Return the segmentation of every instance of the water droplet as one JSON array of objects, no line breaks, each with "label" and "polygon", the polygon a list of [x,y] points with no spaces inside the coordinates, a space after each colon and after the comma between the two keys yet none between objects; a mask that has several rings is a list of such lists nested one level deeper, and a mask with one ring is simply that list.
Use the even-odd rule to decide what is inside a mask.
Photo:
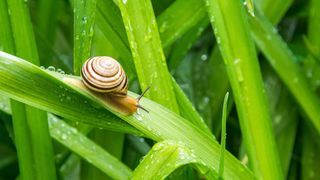
[{"label": "water droplet", "polygon": [[277,114],[274,119],[275,123],[275,124],[279,124],[280,123],[282,119],[282,115],[281,114]]},{"label": "water droplet", "polygon": [[254,11],[254,6],[252,1],[251,0],[247,1],[249,0],[245,0],[243,3],[244,6],[246,6],[247,10],[250,15],[254,17],[255,16]]},{"label": "water droplet", "polygon": [[[71,128],[71,132],[75,134],[76,133],[78,132],[76,128]],[[77,122],[76,121],[76,123],[77,123]]]},{"label": "water droplet", "polygon": [[205,4],[208,8],[210,5],[210,4],[209,0],[206,0],[205,3]]},{"label": "water droplet", "polygon": [[202,55],[201,56],[201,60],[206,61],[208,58],[209,57],[205,54],[204,54]]},{"label": "water droplet", "polygon": [[138,121],[142,121],[142,117],[138,114],[134,114],[134,116]]},{"label": "water droplet", "polygon": [[210,22],[213,23],[215,22],[215,17],[214,16],[210,16]]},{"label": "water droplet", "polygon": [[168,25],[168,24],[166,20],[165,23],[164,21],[160,27],[160,32],[162,33],[166,30]]},{"label": "water droplet", "polygon": [[272,32],[275,33],[279,32],[278,31],[275,27],[273,29],[272,27]]},{"label": "water droplet", "polygon": [[89,31],[89,35],[91,38],[94,34],[94,30],[93,26],[91,26]]},{"label": "water droplet", "polygon": [[145,43],[146,42],[150,41],[152,37],[152,33],[150,28],[148,28],[148,31],[144,38]]},{"label": "water droplet", "polygon": [[82,21],[85,25],[87,22],[87,17],[85,16],[83,18],[82,16]]},{"label": "water droplet", "polygon": [[122,3],[125,4],[127,3],[127,0],[122,0]]},{"label": "water droplet", "polygon": [[238,58],[236,58],[233,63],[234,65],[234,67],[236,71],[238,81],[241,82],[244,80],[242,71],[241,66],[241,62],[240,64],[241,60]]},{"label": "water droplet", "polygon": [[216,39],[218,44],[222,43],[221,42],[221,40],[219,36],[218,35]]},{"label": "water droplet", "polygon": [[308,69],[307,72],[307,76],[308,78],[312,78],[313,74],[313,71],[310,69]]},{"label": "water droplet", "polygon": [[61,140],[66,140],[67,139],[67,135],[66,134],[62,134],[61,138],[63,139]]},{"label": "water droplet", "polygon": [[65,74],[65,73],[62,69],[58,68],[57,71],[57,72],[61,74]]},{"label": "water droplet", "polygon": [[50,66],[46,69],[50,71],[55,71],[55,67],[54,66]]},{"label": "water droplet", "polygon": [[83,36],[87,35],[86,34],[86,30],[83,30],[81,34]]}]

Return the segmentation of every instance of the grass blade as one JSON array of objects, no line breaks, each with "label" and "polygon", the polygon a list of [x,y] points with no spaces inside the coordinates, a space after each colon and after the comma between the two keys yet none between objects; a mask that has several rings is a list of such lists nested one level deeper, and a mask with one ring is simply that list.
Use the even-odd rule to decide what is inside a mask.
[{"label": "grass blade", "polygon": [[273,27],[271,23],[267,21],[267,19],[260,14],[257,9],[256,18],[250,18],[250,26],[253,32],[253,36],[255,39],[258,46],[262,51],[264,55],[268,58],[269,62],[289,89],[301,107],[309,117],[311,122],[320,134],[320,112],[317,107],[320,107],[320,99],[312,90],[305,76],[300,68],[296,63],[296,58],[276,31]]},{"label": "grass blade", "polygon": [[[111,42],[119,52],[123,57],[125,61],[125,67],[128,66],[132,68],[133,66],[132,61],[132,57],[130,53],[129,46],[127,43],[127,39],[124,39],[125,36],[120,32],[124,32],[124,30],[121,30],[123,25],[115,24],[119,21],[119,17],[120,16],[116,15],[118,11],[113,9],[115,8],[113,3],[109,2],[108,4],[104,3],[101,2],[101,6],[105,8],[99,9],[99,13],[97,14],[98,22],[100,22],[100,26],[99,26]],[[185,96],[183,92],[179,86],[179,90],[177,89],[178,85],[176,84],[174,85],[175,93],[180,93],[176,95],[176,97],[178,102],[180,101],[184,101],[187,99],[182,99],[178,97],[183,97]],[[196,116],[201,117],[197,115],[188,117],[187,118],[188,114],[185,114],[187,119],[195,122],[196,125],[201,124],[203,121],[199,118],[195,118]],[[178,108],[183,108],[187,110],[189,109],[189,110],[193,109],[193,108],[190,103],[187,103],[183,105],[186,107],[180,107]],[[179,21],[178,17],[177,19],[170,19],[175,21]],[[162,39],[163,43],[167,41],[167,39]],[[107,12],[113,12],[114,10],[115,14],[109,13],[104,13]],[[159,22],[160,24],[165,22],[159,21]],[[205,16],[205,12],[203,12],[203,16]],[[200,127],[201,127],[206,125],[200,125]],[[192,6],[188,8],[192,9]],[[173,7],[176,9],[178,7]],[[104,17],[105,16],[109,17],[108,18]],[[112,18],[110,20],[110,17],[114,17]],[[170,45],[172,44],[168,44],[168,46]],[[130,68],[126,68],[127,70]],[[175,83],[177,82],[173,82],[171,83]],[[103,15],[102,17],[101,14]]]},{"label": "grass blade", "polygon": [[222,122],[221,140],[220,160],[219,165],[219,177],[222,178],[223,178],[224,168],[224,156],[226,141],[226,130],[227,112],[227,106],[229,94],[229,92],[227,92],[224,98],[223,107],[222,118]]},{"label": "grass blade", "polygon": [[[214,139],[214,137],[209,135],[201,129],[172,112],[166,108],[146,98],[142,98],[140,104],[149,110],[149,114],[136,114],[133,116],[124,116],[111,107],[110,104],[91,93],[86,89],[82,89],[81,86],[75,86],[70,83],[76,82],[84,86],[77,78],[70,81],[70,76],[64,75],[64,80],[68,79],[69,85],[62,83],[59,79],[28,63],[20,59],[4,53],[0,53],[0,90],[10,97],[43,109],[50,111],[69,119],[69,114],[75,114],[83,119],[89,116],[93,117],[82,122],[91,123],[98,116],[101,111],[105,113],[104,123],[99,123],[106,125],[100,127],[116,126],[123,132],[130,132],[128,126],[119,127],[120,120],[115,118],[117,116],[131,124],[148,137],[157,141],[168,139],[176,141],[181,141],[194,151],[194,154],[207,166],[217,172],[220,146]],[[224,173],[226,178],[237,179],[250,179],[254,178],[251,172],[247,169],[234,157],[226,151],[225,156],[225,166]],[[61,102],[57,93],[49,93],[61,89],[60,86],[69,90],[64,92],[66,97],[71,97],[71,99],[65,99]],[[28,81],[28,79],[36,80],[37,84],[33,84],[32,81]],[[129,92],[129,96],[137,97],[137,95]],[[20,77],[21,71],[27,79]],[[104,108],[112,112],[114,115],[107,111],[102,111]],[[31,89],[32,86],[32,91],[24,91],[27,89]],[[111,120],[116,120],[110,125]],[[48,87],[51,91],[45,91]],[[82,103],[87,100],[87,104]],[[82,109],[86,112],[84,115]],[[68,108],[60,108],[66,107],[66,103]],[[100,117],[99,121],[103,121]],[[9,85],[7,81],[11,82]],[[87,109],[93,109],[90,111]]]},{"label": "grass blade", "polygon": [[263,73],[266,92],[270,105],[270,111],[272,115],[273,121],[273,126],[275,130],[275,134],[283,170],[285,175],[287,175],[289,170],[290,163],[292,158],[295,142],[298,124],[299,120],[298,119],[299,115],[298,109],[296,105],[293,98],[289,92],[271,67],[267,62],[261,64],[264,68],[262,73]]},{"label": "grass blade", "polygon": [[74,71],[76,75],[80,75],[80,70],[86,58],[90,57],[91,47],[91,43],[94,31],[93,27],[95,20],[96,0],[81,0],[77,1],[74,1]]},{"label": "grass blade", "polygon": [[254,45],[249,32],[249,25],[245,16],[245,12],[241,3],[237,1],[207,0],[208,10],[210,18],[225,64],[228,69],[228,75],[233,92],[234,97],[240,122],[241,128],[249,158],[250,166],[259,178],[272,179],[282,179],[283,177],[279,156],[276,145],[271,122],[271,117],[268,108],[257,57],[255,50]]},{"label": "grass blade", "polygon": [[126,72],[126,73],[130,79],[135,77],[136,73],[132,59],[131,53],[127,37],[121,16],[121,14],[119,8],[111,1],[99,0],[98,3],[97,10],[98,8],[97,17],[97,24],[99,28],[100,28],[107,39],[111,42],[112,42],[113,47],[118,51],[119,51],[119,59],[118,59],[121,64]]},{"label": "grass blade", "polygon": [[[206,18],[205,9],[203,2],[195,0],[190,0],[186,1],[182,0],[178,0],[173,3],[162,13],[157,17],[157,21],[162,42],[162,46],[166,49],[190,29],[196,25],[201,21],[198,20]],[[185,13],[189,11],[193,13]],[[176,14],[173,17],[172,14]]]},{"label": "grass blade", "polygon": [[80,133],[74,128],[52,115],[49,115],[50,129],[51,136],[59,142],[81,156],[81,157],[85,159],[90,163],[97,167],[102,171],[109,175],[111,178],[118,179],[129,179],[132,173],[130,169],[122,163],[116,158],[111,155],[84,135]]},{"label": "grass blade", "polygon": [[[20,168],[22,172],[22,178],[34,178],[45,179],[43,178],[52,179],[56,179],[55,168],[53,156],[53,149],[51,139],[49,135],[46,112],[34,108],[29,106],[25,106],[22,104],[13,103],[12,109],[19,108],[13,111],[14,128],[15,136],[20,144],[16,146],[20,149],[18,155],[19,160],[26,157],[26,161],[22,161],[20,164]],[[39,65],[39,62],[36,45],[31,23],[26,2],[21,0],[17,1],[11,0],[7,0],[9,12],[11,12],[10,17],[16,55],[27,59],[31,62]],[[27,147],[25,143],[28,143]]]},{"label": "grass blade", "polygon": [[182,35],[182,37],[178,39],[173,39],[177,41],[173,44],[173,45],[170,50],[171,50],[168,58],[168,66],[170,71],[174,71],[182,61],[183,57],[185,57],[188,51],[200,36],[208,25],[210,20],[206,19],[202,20],[204,21],[200,21],[195,25],[189,29],[186,33]]},{"label": "grass blade", "polygon": [[[51,114],[48,114],[48,118],[50,130],[50,134],[52,138],[53,138],[74,152],[78,154],[81,158],[85,159],[92,164],[107,174],[111,177],[115,179],[129,179],[132,173],[132,171],[115,157],[111,155],[106,151],[83,134],[76,129],[77,128],[72,127],[65,122],[55,116]],[[9,105],[5,98],[0,100],[0,103],[4,103],[7,107]],[[71,164],[76,162],[67,162],[70,163],[62,168],[70,168],[74,166]],[[0,111],[3,111],[9,115],[11,114],[11,112],[7,112],[5,108],[0,107]],[[62,172],[67,175],[67,170],[63,169]],[[73,154],[70,159],[74,161],[75,157]],[[72,169],[68,169],[69,171]]]},{"label": "grass blade", "polygon": [[175,92],[181,115],[183,117],[187,119],[195,125],[201,128],[201,129],[209,134],[211,134],[211,133],[210,129],[206,125],[202,118],[194,108],[192,104],[186,96],[182,90],[179,86],[175,81],[176,80],[172,79],[174,91]]},{"label": "grass blade", "polygon": [[142,90],[146,89],[149,86],[151,86],[150,91],[146,95],[146,96],[176,112],[180,112],[179,111],[172,85],[170,75],[167,68],[165,58],[162,50],[160,38],[157,27],[150,0],[138,0],[136,1],[123,1],[119,2],[119,5],[127,33],[131,50],[139,81]]},{"label": "grass blade", "polygon": [[12,36],[12,32],[10,18],[8,12],[8,6],[6,1],[1,1],[0,4],[0,22],[3,26],[0,30],[0,49],[9,53],[14,53],[15,50],[13,37]]},{"label": "grass blade", "polygon": [[[16,57],[0,52],[0,58],[1,66],[0,64],[1,77],[0,88],[2,91],[6,89],[8,93],[15,96],[15,99],[19,99],[21,101],[34,105],[43,109],[57,114],[75,122],[81,122],[103,128],[110,129],[110,130],[137,134],[142,134],[134,128],[104,109],[95,108],[98,106],[96,102],[84,97],[65,83],[58,77],[63,74],[55,73],[56,77],[49,74],[50,71],[48,72],[26,62]],[[34,85],[34,86],[43,87],[39,89],[30,88]],[[11,86],[9,83],[10,81],[15,81]],[[13,77],[11,73],[15,74]],[[22,72],[21,69],[25,69]],[[24,86],[28,84],[30,86]],[[15,83],[16,87],[13,86]]]},{"label": "grass blade", "polygon": [[151,179],[155,177],[158,179],[164,179],[176,169],[182,166],[187,164],[196,163],[196,158],[193,154],[192,150],[180,143],[173,141],[167,140],[169,141],[162,141],[154,145],[151,150],[143,159],[139,165],[134,171],[133,174],[132,179]]},{"label": "grass blade", "polygon": [[[317,168],[320,164],[320,156],[318,152],[320,152],[320,144],[318,139],[318,134],[313,133],[313,130],[308,123],[303,123],[303,133],[302,152],[301,179],[315,179],[319,177],[320,173]],[[318,84],[319,75],[316,74],[318,68],[319,70],[319,62],[314,59],[320,60],[320,42],[319,33],[320,25],[319,27],[320,13],[320,1],[316,0],[311,0],[309,5],[310,9],[309,11],[308,28],[308,36],[309,42],[312,47],[313,53],[310,53],[305,61],[311,61],[316,62],[307,69],[306,73],[309,78],[308,72],[311,72],[312,77],[310,79],[314,89],[319,89],[319,82]]]},{"label": "grass blade", "polygon": [[260,0],[254,5],[257,5],[259,10],[262,12],[264,12],[264,16],[268,18],[269,21],[273,24],[277,24],[281,19],[284,15],[289,7],[292,5],[293,1],[293,0],[274,1],[270,0]]}]

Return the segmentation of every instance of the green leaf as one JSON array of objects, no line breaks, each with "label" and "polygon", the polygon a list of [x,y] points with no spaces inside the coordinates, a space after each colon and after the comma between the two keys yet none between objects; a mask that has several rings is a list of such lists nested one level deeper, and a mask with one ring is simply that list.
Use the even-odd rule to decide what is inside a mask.
[{"label": "green leaf", "polygon": [[219,177],[223,178],[224,168],[224,156],[226,141],[226,130],[227,112],[227,106],[229,94],[229,92],[227,92],[224,98],[223,106],[222,117],[222,122],[221,140],[220,160],[219,165]]},{"label": "green leaf", "polygon": [[[18,153],[19,165],[22,179],[56,179],[55,168],[54,164],[52,143],[49,134],[48,125],[46,120],[47,118],[47,113],[38,109],[16,102],[12,101],[12,108],[15,139]],[[22,0],[7,0],[8,10],[8,14],[10,11],[10,19],[12,30],[12,38],[15,49],[15,54],[26,59],[35,64],[39,64],[38,56],[35,39],[32,28],[32,25],[28,10],[27,3]],[[11,49],[7,51],[14,52]]]},{"label": "green leaf", "polygon": [[[196,0],[177,0],[172,4],[162,13],[158,16],[157,21],[162,42],[162,45],[165,49],[178,39],[189,30],[198,25],[201,19],[207,18],[205,11],[205,7],[203,2]],[[193,13],[185,13],[189,11]],[[206,20],[207,24],[209,22]]]},{"label": "green leaf", "polygon": [[154,145],[151,150],[143,159],[139,165],[134,171],[133,174],[132,179],[151,179],[155,177],[158,179],[164,179],[176,169],[184,165],[188,164],[197,163],[196,157],[192,151],[192,150],[187,147],[183,144],[175,141],[168,140],[166,141],[162,141]]},{"label": "green leaf", "polygon": [[[48,113],[49,128],[51,137],[53,138],[77,154],[81,157],[86,160],[91,164],[98,168],[103,172],[107,174],[111,177],[115,179],[129,179],[132,173],[130,169],[115,157],[110,154],[94,142],[88,138],[81,132],[77,129],[69,125],[65,122],[58,118],[54,115]],[[71,171],[77,161],[77,157],[72,154],[65,164],[61,167],[60,171],[65,177]],[[6,111],[6,106],[9,106],[9,103],[6,98],[1,98],[0,103],[4,105],[0,107],[0,111]]]},{"label": "green leaf", "polygon": [[[95,94],[84,88],[80,80],[64,75],[58,75],[55,73],[49,74],[42,70],[20,59],[2,52],[0,54],[0,90],[9,96],[18,100],[55,113],[69,119],[71,113],[72,114],[80,121],[93,124],[93,120],[100,125],[105,125],[99,127],[107,127],[120,130],[131,133],[136,131],[128,126],[124,126],[120,127],[121,122],[117,116],[126,121],[140,131],[146,136],[156,141],[167,140],[182,141],[186,146],[194,151],[195,156],[199,158],[204,165],[217,172],[220,152],[220,145],[213,139],[215,138],[166,108],[146,98],[142,98],[140,102],[141,106],[146,107],[149,113],[143,111],[130,116],[125,116],[120,113],[108,102]],[[226,151],[225,158],[225,166],[224,173],[226,178],[237,179],[250,179],[254,178],[251,172],[247,169],[233,156]],[[62,93],[55,92],[55,90],[61,90],[61,86],[65,95],[62,102],[59,100]],[[101,112],[105,113],[104,119],[96,118]],[[71,84],[67,85],[60,80],[58,76]],[[137,95],[129,92],[129,96],[137,97]],[[112,112],[103,111],[103,107]],[[23,76],[20,75],[23,71]]]},{"label": "green leaf", "polygon": [[310,119],[311,122],[317,130],[320,134],[320,112],[317,107],[320,107],[320,98],[313,92],[311,87],[301,69],[296,62],[297,62],[296,58],[283,40],[274,28],[270,22],[268,22],[266,18],[262,16],[257,9],[256,18],[249,18],[250,26],[253,32],[253,36],[258,46],[266,57],[271,65],[275,70],[293,95],[296,100],[307,115]]},{"label": "green leaf", "polygon": [[[16,57],[0,52],[0,56],[1,65],[0,69],[1,73],[1,90],[7,90],[6,92],[10,94],[20,101],[27,103],[56,114],[64,117],[75,122],[81,122],[99,127],[122,132],[126,132],[136,134],[142,134],[134,128],[104,109],[96,108],[100,106],[91,99],[89,99],[72,88],[65,82],[62,81],[59,73],[52,73],[57,76],[53,76],[48,73],[51,71],[46,71],[39,68]],[[41,87],[38,89],[30,88],[34,86]],[[11,85],[10,81],[17,81]]]},{"label": "green leaf", "polygon": [[111,155],[99,146],[85,136],[76,129],[70,126],[66,123],[52,115],[49,115],[50,133],[52,137],[65,146],[79,155],[90,163],[97,167],[102,171],[109,175],[111,178],[118,179],[129,179],[132,173],[130,169],[122,163],[116,158]]},{"label": "green leaf", "polygon": [[155,17],[152,8],[150,0],[139,0],[135,1],[121,1],[119,5],[127,33],[132,54],[137,74],[142,91],[149,86],[152,86],[146,96],[159,103],[178,113],[179,111],[172,85],[170,75],[167,68],[165,59],[162,48]]},{"label": "green leaf", "polygon": [[94,31],[93,25],[94,25],[95,20],[96,4],[96,0],[78,0],[74,1],[74,71],[76,75],[79,75],[83,63],[89,56],[90,58],[91,47],[91,43]]},{"label": "green leaf", "polygon": [[[98,25],[113,45],[114,45],[115,49],[119,51],[120,56],[120,61],[126,70],[130,70],[128,74],[134,75],[130,68],[134,68],[133,67],[132,57],[130,53],[127,37],[124,33],[125,31],[124,26],[121,21],[120,12],[117,8],[114,3],[110,2],[106,3],[105,1],[100,1],[101,5],[98,6],[99,12],[97,15],[97,19]],[[198,125],[199,124],[203,123],[203,122],[199,115],[195,115],[195,111],[194,111],[191,103],[180,103],[180,101],[186,102],[185,96],[183,92],[177,84],[173,84],[175,93],[180,93],[176,94],[177,102],[179,102],[179,110],[181,107],[185,114],[182,116]],[[175,21],[179,21],[180,16],[179,18],[173,18],[169,20]],[[188,116],[188,111],[193,112],[194,116]],[[178,6],[168,7],[178,10]],[[163,43],[168,40],[163,38],[162,41]],[[188,7],[191,9],[193,8],[190,3]],[[200,127],[205,127],[205,129],[209,129],[202,124]],[[205,12],[202,12],[203,16],[205,17]],[[159,20],[160,26],[163,22]],[[184,28],[185,23],[181,26]],[[162,16],[167,16],[166,14]],[[171,83],[176,83],[175,81]]]},{"label": "green leaf", "polygon": [[222,56],[226,66],[229,79],[232,88],[238,115],[240,121],[241,129],[249,159],[250,166],[255,173],[259,178],[272,179],[282,179],[283,175],[272,127],[272,123],[264,90],[262,78],[259,67],[257,56],[254,45],[249,32],[249,24],[247,20],[245,12],[240,1],[206,0],[207,5],[210,18]]}]

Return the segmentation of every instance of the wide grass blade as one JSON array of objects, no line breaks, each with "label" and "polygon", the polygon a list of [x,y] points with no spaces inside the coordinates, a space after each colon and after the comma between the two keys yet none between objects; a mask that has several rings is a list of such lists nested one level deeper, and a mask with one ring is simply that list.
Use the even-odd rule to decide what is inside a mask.
[{"label": "wide grass blade", "polygon": [[226,66],[229,79],[232,88],[238,115],[240,121],[241,129],[249,159],[250,166],[259,178],[272,179],[283,179],[283,174],[273,132],[271,117],[269,113],[268,105],[264,91],[263,83],[256,54],[254,45],[249,32],[249,24],[247,21],[246,14],[240,1],[206,0],[207,5],[210,18],[219,47]]},{"label": "wide grass blade", "polygon": [[288,173],[290,164],[293,153],[294,146],[295,142],[298,124],[299,113],[298,108],[296,104],[294,104],[294,99],[276,74],[272,68],[266,61],[261,64],[264,68],[261,74],[263,74],[266,91],[267,96],[269,100],[270,107],[270,111],[272,115],[273,119],[273,126],[275,130],[275,134],[283,170],[285,177]]},{"label": "wide grass blade", "polygon": [[96,0],[77,0],[75,1],[74,2],[74,53],[74,71],[76,75],[80,75],[80,70],[83,63],[90,55],[91,49],[91,43],[94,31],[93,25],[94,25],[95,20],[96,4]]},{"label": "wide grass blade", "polygon": [[[140,101],[140,104],[147,109],[150,113],[141,112],[132,116],[124,116],[106,102],[93,94],[85,88],[83,90],[83,85],[81,81],[65,75],[51,75],[33,65],[13,56],[4,53],[0,53],[0,91],[2,91],[10,97],[20,100],[25,103],[47,110],[69,119],[69,114],[73,114],[80,121],[92,124],[95,119],[96,126],[103,125],[99,127],[109,127],[131,133],[136,131],[129,126],[122,123],[125,126],[120,127],[121,120],[115,116],[117,116],[131,124],[146,136],[157,141],[170,139],[176,141],[181,141],[188,147],[193,150],[195,155],[199,158],[204,165],[217,172],[220,152],[220,147],[213,137],[196,126],[160,105],[145,98]],[[226,178],[237,179],[250,179],[254,178],[251,172],[247,169],[234,157],[226,151],[225,156],[225,165],[224,174]],[[54,91],[64,89],[65,98],[60,101],[59,93]],[[130,96],[136,97],[138,96],[129,91]],[[25,78],[20,76],[22,71]],[[70,84],[63,83],[61,79]],[[86,119],[91,116],[93,119]],[[97,118],[102,115],[103,118]],[[10,84],[6,83],[10,80]]]},{"label": "wide grass blade", "polygon": [[111,155],[84,135],[77,130],[61,120],[52,115],[49,115],[50,131],[51,136],[59,142],[81,156],[83,158],[93,165],[95,166],[108,175],[112,178],[117,179],[129,179],[132,173],[130,169],[122,163],[116,158]]},{"label": "wide grass blade", "polygon": [[176,95],[177,100],[181,116],[193,123],[194,125],[199,127],[204,131],[208,133],[209,135],[212,134],[210,130],[202,118],[195,109],[192,104],[186,96],[182,90],[172,77],[172,79],[174,91]]},{"label": "wide grass blade", "polygon": [[[311,0],[309,6],[308,33],[308,37],[310,45],[309,49],[312,49],[311,53],[307,57],[304,61],[307,62],[313,62],[311,66],[307,67],[306,73],[308,78],[310,79],[314,89],[319,89],[319,81],[318,83],[319,75],[317,73],[320,66],[319,60],[320,58],[320,42],[319,33],[320,27],[319,23],[320,17],[320,1],[316,0]],[[319,134],[314,134],[312,128],[307,122],[302,125],[304,126],[302,131],[303,133],[302,152],[301,179],[313,179],[319,177],[320,173],[317,168],[320,166],[320,157],[319,153],[320,151]]]},{"label": "wide grass blade", "polygon": [[320,106],[320,98],[313,92],[311,87],[305,76],[302,71],[302,69],[298,66],[296,58],[286,44],[273,27],[271,23],[267,21],[267,19],[261,15],[261,14],[258,10],[255,18],[250,18],[250,26],[257,44],[269,61],[271,65],[275,70],[293,95],[296,100],[307,115],[314,126],[320,135],[320,112],[318,109]]},{"label": "wide grass blade", "polygon": [[[14,102],[12,107],[13,109],[13,119],[15,138],[17,139],[18,155],[19,160],[22,159],[21,163],[19,163],[22,176],[22,178],[52,179],[56,179],[55,168],[52,143],[49,134],[47,119],[47,113],[38,109],[15,102]],[[32,28],[32,25],[28,10],[27,3],[21,0],[18,1],[14,0],[7,0],[8,5],[8,9],[10,12],[10,16],[12,31],[12,35],[14,38],[15,54],[26,59],[35,64],[39,64],[36,44]]]},{"label": "wide grass blade", "polygon": [[150,86],[152,86],[146,96],[159,103],[178,113],[179,111],[172,85],[170,75],[167,68],[165,59],[162,48],[155,17],[153,12],[152,5],[150,0],[139,0],[135,1],[120,1],[119,5],[125,26],[136,70],[141,88],[143,90]]},{"label": "wide grass blade", "polygon": [[127,74],[130,79],[136,77],[136,73],[132,59],[131,53],[127,37],[119,8],[112,1],[98,0],[97,11],[96,15],[97,21],[97,25],[108,40],[112,42],[112,46],[119,52],[119,61],[123,67]]},{"label": "wide grass blade", "polygon": [[[157,17],[157,21],[162,42],[164,49],[172,44],[190,29],[196,26],[200,21],[198,20],[206,17],[205,11],[205,7],[203,2],[195,0],[188,0],[186,1],[182,0],[178,0],[173,3],[162,13]],[[190,11],[194,13],[187,13],[185,12]],[[172,14],[176,14],[173,17]]]},{"label": "wide grass blade", "polygon": [[[45,71],[18,58],[1,52],[0,58],[2,68],[0,68],[1,74],[1,90],[7,89],[7,92],[17,97],[14,98],[32,105],[34,105],[43,109],[57,114],[75,122],[81,122],[99,127],[122,132],[126,132],[136,134],[142,134],[134,128],[118,118],[106,110],[97,108],[97,103],[89,99],[84,97],[65,83],[59,79],[59,73],[54,73],[56,77],[49,74],[50,71]],[[34,86],[43,87],[39,89],[30,88]],[[17,81],[15,83],[7,83],[11,81]],[[10,72],[16,75],[9,75]]]},{"label": "wide grass blade", "polygon": [[294,0],[271,1],[273,0],[257,0],[257,4],[256,2],[255,4],[261,12],[264,12],[264,16],[268,18],[269,21],[273,24],[277,24],[281,19],[284,15],[289,7],[292,5],[293,1]]},{"label": "wide grass blade", "polygon": [[[118,14],[120,12],[115,6],[112,2],[105,3],[107,2],[102,1],[98,7],[99,11],[97,14],[97,18],[103,18],[97,21],[99,26],[115,48],[124,59],[120,60],[125,66],[123,67],[133,67],[132,56],[131,57],[128,41],[125,34],[122,34],[125,32],[124,25],[120,21],[121,19]],[[203,122],[199,115],[195,115],[195,111],[194,111],[191,103],[179,103],[179,109],[183,109],[182,111],[186,112],[190,110],[190,112],[194,112],[194,116],[187,117],[189,113],[182,116],[193,122],[197,125],[203,123]],[[178,85],[174,84],[175,93],[180,93],[176,94],[177,102],[186,101],[186,99],[181,97],[185,97],[184,93]],[[169,20],[175,21],[179,21],[179,17],[175,18]],[[162,39],[162,43],[166,42],[168,39]],[[158,22],[160,25],[165,22],[160,21]],[[172,7],[177,10],[177,6]],[[105,12],[115,12],[113,13],[107,13]],[[206,13],[203,13],[204,18]],[[174,80],[172,83],[176,83]],[[202,127],[206,125],[200,125]],[[193,7],[188,7],[191,9]],[[132,71],[128,73],[133,73]],[[135,74],[130,74],[133,76]],[[100,11],[100,7],[102,7],[101,9]],[[172,44],[168,44],[168,46]],[[204,129],[208,129],[207,127]],[[103,16],[99,15],[102,14]],[[161,31],[160,34],[161,36]],[[134,72],[135,73],[135,69]]]},{"label": "wide grass blade", "polygon": [[[209,19],[204,19],[203,21],[199,21],[197,24],[192,27],[178,39],[176,39],[175,43],[171,46],[169,55],[167,57],[168,66],[169,70],[174,72],[180,64],[183,59],[191,48],[192,46],[201,35],[208,25],[209,23]],[[166,50],[167,49],[163,50],[166,51]]]},{"label": "wide grass blade", "polygon": [[169,175],[176,169],[184,165],[188,164],[197,163],[196,158],[191,149],[190,149],[183,144],[175,141],[168,140],[166,141],[162,141],[154,145],[150,152],[146,155],[138,166],[133,173],[132,179],[151,179],[155,177],[158,179],[165,179]]},{"label": "wide grass blade", "polygon": [[14,53],[15,48],[14,45],[14,41],[12,36],[12,32],[10,19],[7,9],[8,11],[8,6],[6,0],[5,2],[4,0],[0,2],[0,22],[2,25],[1,29],[0,30],[0,50],[5,51],[9,53]]},{"label": "wide grass blade", "polygon": [[[82,133],[77,129],[69,125],[65,122],[58,118],[54,115],[48,113],[49,128],[51,137],[53,138],[77,154],[82,158],[86,160],[91,164],[98,168],[103,172],[107,174],[111,177],[115,179],[129,179],[132,173],[130,169],[115,157],[110,154],[94,142],[88,138]],[[4,112],[10,116],[11,112],[7,110],[9,103],[5,97],[0,99],[0,103],[4,105],[0,107],[0,111]],[[75,160],[76,160],[74,155],[71,155],[68,159],[68,164],[64,166],[63,172],[66,174],[65,169],[66,167],[71,168]],[[12,126],[12,124],[9,125]]]}]

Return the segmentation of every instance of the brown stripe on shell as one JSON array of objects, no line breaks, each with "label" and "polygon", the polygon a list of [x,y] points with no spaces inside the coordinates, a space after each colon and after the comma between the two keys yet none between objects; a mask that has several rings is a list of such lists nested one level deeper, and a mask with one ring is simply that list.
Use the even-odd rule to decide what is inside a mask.
[{"label": "brown stripe on shell", "polygon": [[[102,92],[107,92],[115,94],[117,93],[122,94],[127,94],[127,77],[123,69],[119,63],[115,60],[110,57],[105,56],[102,56],[98,57],[94,57],[87,60],[84,64],[81,70],[81,74],[83,79],[84,84],[89,88],[95,91]],[[96,66],[102,66],[101,63],[106,63],[104,67],[93,67]],[[114,65],[109,67],[108,63],[114,63]],[[112,76],[107,76],[109,75],[114,75]],[[101,62],[104,61],[106,62]]]}]

